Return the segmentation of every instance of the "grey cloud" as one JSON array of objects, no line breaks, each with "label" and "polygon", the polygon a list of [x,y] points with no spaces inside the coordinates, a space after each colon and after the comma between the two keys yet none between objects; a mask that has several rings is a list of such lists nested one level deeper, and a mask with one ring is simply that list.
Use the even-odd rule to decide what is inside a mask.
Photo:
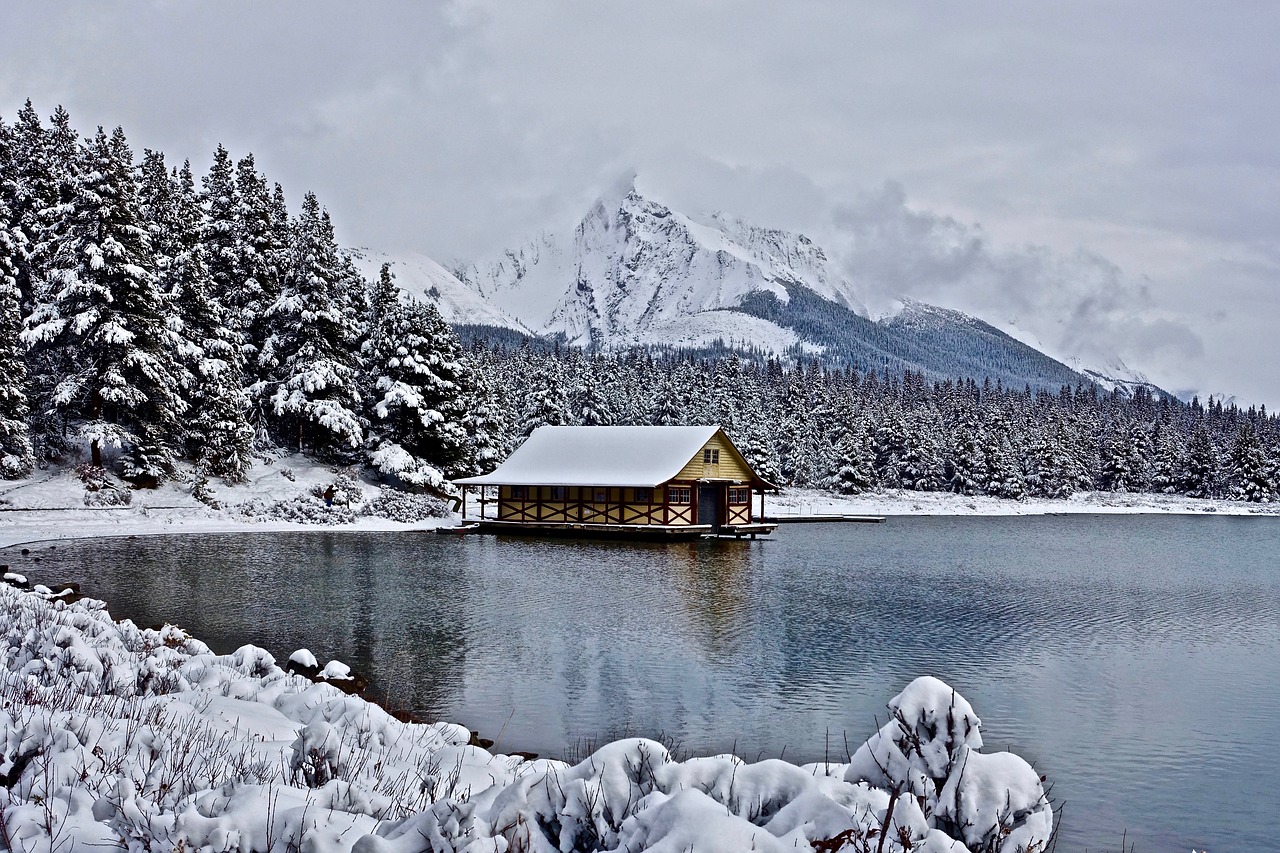
[{"label": "grey cloud", "polygon": [[[1119,4],[906,4],[892,0],[826,0],[782,5],[761,0],[655,0],[645,3],[392,2],[206,3],[80,0],[9,4],[0,33],[0,115],[10,118],[28,95],[46,115],[63,102],[79,128],[123,124],[132,141],[206,168],[215,142],[255,157],[295,200],[310,188],[331,208],[342,240],[394,250],[416,249],[445,260],[483,256],[543,228],[565,227],[628,166],[674,205],[736,213],[767,225],[820,231],[840,201],[839,233],[863,235],[850,249],[855,269],[883,297],[902,292],[1043,320],[1059,338],[1086,343],[1134,318],[1185,325],[1204,340],[1205,354],[1170,381],[1276,400],[1280,381],[1262,365],[1280,362],[1274,283],[1280,279],[1280,155],[1273,144],[1280,121],[1280,53],[1274,50],[1280,5],[1171,7],[1153,0]],[[914,203],[907,212],[881,189],[887,180],[909,187]],[[1228,358],[1246,333],[1264,359]],[[1166,354],[1165,338],[1129,334],[1135,345]]]},{"label": "grey cloud", "polygon": [[834,209],[831,243],[848,277],[867,291],[871,308],[885,310],[897,297],[906,296],[976,314],[998,324],[1003,320],[1037,336],[1053,354],[1079,356],[1086,365],[1105,369],[1117,358],[1134,367],[1162,366],[1203,356],[1204,343],[1185,318],[1158,315],[1147,283],[1130,280],[1118,266],[1100,255],[1082,250],[1064,255],[1039,245],[1008,249],[994,246],[979,226],[965,224],[954,218],[909,207],[903,186],[891,183]]}]

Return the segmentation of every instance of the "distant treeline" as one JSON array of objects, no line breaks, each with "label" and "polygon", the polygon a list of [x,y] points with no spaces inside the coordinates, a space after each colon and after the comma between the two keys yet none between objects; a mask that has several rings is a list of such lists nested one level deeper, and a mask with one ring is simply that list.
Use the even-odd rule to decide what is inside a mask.
[{"label": "distant treeline", "polygon": [[883,488],[957,492],[968,495],[1065,497],[1084,490],[1152,492],[1256,501],[1275,500],[1280,476],[1280,420],[1263,409],[1242,410],[1213,401],[1184,403],[1140,388],[1132,395],[1102,392],[1096,385],[1065,386],[1055,392],[969,379],[929,382],[921,373],[860,372],[854,369],[825,370],[817,360],[788,366],[775,359],[745,360],[735,355],[711,359],[655,358],[643,352],[590,356],[574,350],[475,346],[471,355],[495,387],[509,441],[542,424],[722,424],[761,474],[777,483],[835,489],[848,493]]}]

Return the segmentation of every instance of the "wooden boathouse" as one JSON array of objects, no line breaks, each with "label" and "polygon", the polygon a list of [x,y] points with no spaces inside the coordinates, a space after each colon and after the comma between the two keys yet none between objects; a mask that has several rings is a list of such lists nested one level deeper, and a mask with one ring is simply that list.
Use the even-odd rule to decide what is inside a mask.
[{"label": "wooden boathouse", "polygon": [[493,532],[687,539],[710,535],[743,537],[773,532],[777,524],[764,522],[764,493],[777,488],[757,475],[721,428],[714,426],[540,426],[493,473],[452,481],[463,489],[463,516],[469,491],[479,489],[481,531]]}]

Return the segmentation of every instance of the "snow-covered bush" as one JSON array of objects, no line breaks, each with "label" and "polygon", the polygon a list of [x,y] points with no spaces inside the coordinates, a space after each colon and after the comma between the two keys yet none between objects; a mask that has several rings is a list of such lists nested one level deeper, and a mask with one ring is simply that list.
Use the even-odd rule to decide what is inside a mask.
[{"label": "snow-covered bush", "polygon": [[131,502],[132,494],[129,490],[117,488],[104,468],[88,464],[82,464],[76,468],[76,474],[85,486],[84,505],[88,507],[128,506]]},{"label": "snow-covered bush", "polygon": [[364,494],[359,484],[346,473],[340,473],[329,483],[314,485],[310,491],[311,495],[325,501],[330,501],[334,507],[352,507],[364,501]]},{"label": "snow-covered bush", "polygon": [[367,502],[361,507],[359,515],[383,518],[404,523],[416,523],[427,519],[448,517],[450,513],[448,505],[440,499],[427,495],[413,494],[389,488],[381,488],[375,498]]},{"label": "snow-covered bush", "polygon": [[289,498],[272,501],[258,499],[241,504],[238,508],[243,515],[253,518],[308,524],[348,524],[354,522],[364,500],[364,494],[359,484],[346,473],[338,473],[332,481],[314,485],[305,493]]},{"label": "snow-covered bush", "polygon": [[249,518],[276,521],[283,521],[304,524],[346,524],[354,522],[356,517],[355,512],[348,506],[327,506],[322,499],[309,494],[305,494],[286,499],[270,501],[260,499],[246,502],[237,507],[240,513]]},{"label": "snow-covered bush", "polygon": [[937,679],[919,678],[889,703],[893,719],[845,765],[793,765],[777,759],[751,763],[725,755],[677,761],[660,742],[635,737],[606,744],[578,764],[495,755],[468,743],[470,733],[459,725],[402,723],[363,699],[282,671],[268,652],[250,645],[221,656],[179,629],[148,630],[112,621],[100,602],[64,603],[0,586],[0,771],[8,796],[0,801],[0,831],[8,848],[23,853],[61,853],[87,845],[130,851],[171,850],[265,853],[272,850],[359,853],[627,851],[839,851],[1035,853],[1049,843],[1053,816],[1038,775],[1014,754],[981,755],[980,721],[965,700]]}]

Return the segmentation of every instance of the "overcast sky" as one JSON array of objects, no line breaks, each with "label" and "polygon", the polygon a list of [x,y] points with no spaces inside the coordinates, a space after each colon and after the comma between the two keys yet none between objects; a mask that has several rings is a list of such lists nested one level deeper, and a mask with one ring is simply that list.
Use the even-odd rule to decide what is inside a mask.
[{"label": "overcast sky", "polygon": [[0,25],[0,115],[8,122],[28,96],[45,117],[63,103],[81,132],[122,124],[136,150],[150,146],[205,171],[218,141],[238,156],[250,151],[295,204],[305,190],[317,191],[347,244],[424,252],[444,262],[485,256],[540,229],[571,227],[599,192],[632,167],[655,197],[689,211],[721,209],[765,225],[805,230],[833,253],[877,305],[902,294],[1021,324],[1055,350],[1097,360],[1115,353],[1167,388],[1237,394],[1243,401],[1280,403],[1280,144],[1280,3],[1174,4],[1145,0],[1052,3],[801,0],[794,2],[419,2],[51,2],[6,4]]}]

